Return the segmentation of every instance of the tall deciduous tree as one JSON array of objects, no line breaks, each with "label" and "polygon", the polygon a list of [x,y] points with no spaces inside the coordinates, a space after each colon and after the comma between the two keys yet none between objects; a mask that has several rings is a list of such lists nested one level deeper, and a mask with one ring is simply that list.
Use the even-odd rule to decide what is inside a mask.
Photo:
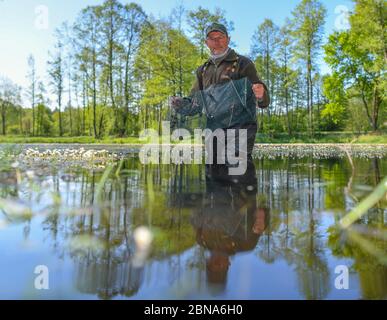
[{"label": "tall deciduous tree", "polygon": [[293,57],[292,54],[292,46],[291,31],[289,27],[290,22],[287,20],[284,25],[280,30],[279,34],[278,51],[277,53],[280,66],[279,71],[280,86],[281,90],[280,91],[281,99],[285,108],[286,119],[286,123],[287,131],[289,135],[292,133],[290,114],[291,98],[290,100],[291,87],[294,86],[295,81],[297,74],[293,69],[292,71],[291,62]]},{"label": "tall deciduous tree", "polygon": [[162,117],[166,110],[163,107],[170,96],[180,94],[184,95],[188,94],[194,80],[194,71],[197,67],[199,60],[199,55],[196,48],[185,35],[175,29],[166,21],[155,21],[149,26],[144,29],[142,35],[142,42],[137,57],[136,66],[143,83],[143,96],[141,102],[142,106],[153,106],[157,112],[153,119],[154,123],[158,125],[159,131],[161,131],[161,123]]},{"label": "tall deciduous tree", "polygon": [[3,135],[7,135],[7,119],[8,111],[10,107],[18,107],[21,102],[21,89],[18,85],[14,84],[11,80],[5,77],[0,77],[0,104],[1,126],[1,131]]},{"label": "tall deciduous tree", "polygon": [[92,112],[92,125],[90,129],[95,137],[99,137],[100,133],[98,129],[98,123],[101,122],[97,117],[98,81],[100,73],[100,64],[98,58],[99,48],[98,38],[99,22],[97,12],[97,7],[93,6],[89,6],[82,10],[74,26],[74,30],[76,35],[76,58],[77,56],[79,70],[83,73],[84,89],[84,103],[89,109],[89,100],[91,100]]},{"label": "tall deciduous tree", "polygon": [[[122,13],[122,25],[121,52],[122,57],[124,74],[123,79],[123,95],[124,107],[122,119],[123,122],[120,131],[120,135],[123,136],[129,131],[128,125],[130,120],[129,116],[131,115],[134,120],[135,110],[130,106],[134,106],[135,91],[134,84],[135,80],[134,73],[134,63],[136,54],[138,51],[140,43],[140,37],[142,28],[147,24],[147,16],[139,5],[135,3],[132,3],[124,5]],[[134,121],[131,121],[130,124],[133,129],[136,125]]]},{"label": "tall deciduous tree", "polygon": [[365,53],[358,45],[356,34],[353,34],[351,30],[336,32],[330,36],[325,48],[326,55],[325,60],[338,75],[347,91],[351,88],[357,89],[352,91],[352,95],[358,95],[361,99],[369,121],[370,126],[373,130],[377,130],[378,126],[379,113],[380,107],[386,102],[383,98],[384,92],[380,91],[383,81],[383,70],[375,69],[375,61],[373,55]]},{"label": "tall deciduous tree", "polygon": [[[269,19],[265,19],[263,23],[259,25],[252,38],[251,54],[257,65],[257,70],[264,70],[260,74],[267,86],[270,92],[271,98],[271,106],[275,105],[274,86],[275,86],[274,79],[275,74],[274,70],[277,66],[276,61],[275,63],[274,58],[278,46],[279,38],[279,28]],[[269,109],[266,109],[269,117],[269,124],[270,122],[270,117],[271,113]],[[263,117],[263,110],[261,110],[261,117]]]},{"label": "tall deciduous tree", "polygon": [[371,98],[368,104],[364,104],[367,109],[367,115],[372,125],[372,130],[377,130],[379,125],[378,123],[380,111],[386,112],[386,103],[387,81],[386,73],[387,59],[387,2],[383,0],[354,0],[355,4],[354,12],[350,17],[350,23],[351,27],[350,32],[351,36],[356,42],[357,48],[362,55],[370,58],[364,69],[369,75],[370,81]]},{"label": "tall deciduous tree", "polygon": [[109,91],[110,105],[114,113],[114,119],[113,132],[117,133],[119,113],[119,107],[117,104],[117,94],[115,88],[115,84],[117,77],[118,66],[117,63],[117,53],[119,45],[119,39],[122,21],[122,17],[121,12],[122,8],[122,4],[116,0],[106,0],[102,5],[97,7],[96,11],[98,20],[100,21],[99,31],[100,37],[97,38],[100,42],[100,57],[102,64],[102,71],[105,76],[107,81],[106,85]]},{"label": "tall deciduous tree", "polygon": [[35,63],[35,59],[33,55],[29,55],[28,60],[28,64],[29,70],[27,76],[27,77],[29,81],[29,85],[27,91],[31,104],[32,112],[32,134],[34,137],[35,133],[35,109],[37,84],[38,80],[37,79]]},{"label": "tall deciduous tree", "polygon": [[52,92],[56,95],[57,99],[58,116],[59,116],[58,123],[59,121],[59,135],[63,137],[64,130],[63,132],[62,114],[62,110],[61,112],[63,94],[64,78],[64,69],[63,65],[64,63],[62,55],[62,51],[63,45],[59,38],[56,44],[55,52],[51,54],[51,58],[48,62],[48,71],[50,78],[50,84],[52,88]]},{"label": "tall deciduous tree", "polygon": [[308,128],[310,133],[313,134],[313,71],[317,69],[316,61],[321,49],[323,34],[323,28],[325,23],[326,9],[322,3],[318,0],[302,0],[292,13],[292,26],[295,43],[295,57],[304,64],[306,72],[305,73],[307,88],[306,96],[308,113]]}]

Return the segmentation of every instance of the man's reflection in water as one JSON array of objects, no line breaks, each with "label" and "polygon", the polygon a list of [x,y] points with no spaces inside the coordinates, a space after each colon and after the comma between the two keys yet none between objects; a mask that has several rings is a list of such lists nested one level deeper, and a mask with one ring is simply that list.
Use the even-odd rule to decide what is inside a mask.
[{"label": "man's reflection in water", "polygon": [[224,291],[227,281],[227,276],[231,261],[230,257],[239,252],[250,251],[254,249],[269,222],[269,211],[265,204],[257,204],[257,182],[254,164],[250,156],[246,173],[241,176],[227,176],[227,166],[208,166],[206,173],[206,185],[207,189],[201,209],[195,212],[192,218],[192,223],[196,230],[197,243],[209,250],[209,256],[206,262],[207,280],[210,285],[211,290]]}]

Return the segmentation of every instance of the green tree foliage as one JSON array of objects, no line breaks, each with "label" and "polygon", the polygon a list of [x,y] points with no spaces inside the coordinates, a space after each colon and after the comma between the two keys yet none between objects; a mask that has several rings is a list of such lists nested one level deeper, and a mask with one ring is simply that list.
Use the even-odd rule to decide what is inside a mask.
[{"label": "green tree foliage", "polygon": [[191,86],[195,79],[195,71],[200,59],[199,52],[193,43],[182,33],[175,29],[173,29],[169,23],[164,21],[155,21],[143,29],[141,45],[136,58],[136,64],[139,78],[143,92],[140,103],[143,111],[141,117],[148,126],[155,127],[161,129],[161,120],[166,116],[167,110],[166,105],[169,96],[175,95],[179,95],[183,96],[189,94]]},{"label": "green tree foliage", "polygon": [[333,73],[332,75],[328,76],[324,79],[324,86],[323,88],[325,97],[330,101],[327,103],[321,113],[321,116],[324,122],[324,129],[329,130],[339,130],[343,128],[346,117],[346,108],[348,101],[346,93],[344,89],[343,80],[337,73]]},{"label": "green tree foliage", "polygon": [[11,80],[5,77],[0,77],[0,105],[1,127],[1,133],[6,136],[7,132],[7,119],[11,109],[21,105],[21,89],[18,85],[14,84]]},{"label": "green tree foliage", "polygon": [[[168,118],[169,110],[167,102],[170,95],[186,96],[195,80],[195,71],[208,57],[209,53],[205,44],[205,29],[211,22],[220,22],[226,25],[231,34],[234,24],[227,19],[224,11],[218,8],[212,11],[200,6],[187,12],[182,5],[175,7],[168,17],[156,19],[147,15],[138,3],[124,3],[118,0],[106,0],[98,5],[85,7],[72,23],[64,22],[55,33],[56,45],[51,51],[46,75],[36,68],[34,56],[28,58],[28,85],[23,106],[9,98],[1,101],[2,133],[9,127],[12,133],[34,135],[86,135],[100,138],[105,135],[116,136],[137,136],[140,130],[147,127],[160,129],[161,121]],[[300,0],[290,16],[281,26],[267,18],[257,27],[251,41],[251,57],[260,76],[269,88],[272,102],[269,109],[258,111],[259,132],[265,134],[285,133],[296,136],[300,133],[335,130],[349,130],[357,133],[380,128],[387,116],[385,104],[386,80],[386,2],[379,0],[356,0],[349,18],[350,28],[330,35],[324,49],[324,58],[331,70],[330,74],[324,75],[319,74],[319,56],[321,52],[326,9],[319,0]],[[18,90],[14,87],[10,96],[18,96]],[[54,95],[48,101],[48,92]],[[44,85],[42,79],[49,79]]]},{"label": "green tree foliage", "polygon": [[342,79],[346,90],[352,93],[354,97],[360,98],[363,104],[370,126],[373,130],[377,130],[379,126],[379,119],[380,113],[385,114],[385,109],[386,75],[385,76],[386,58],[386,42],[385,27],[386,3],[382,1],[373,0],[361,1],[355,1],[355,9],[353,14],[350,18],[351,29],[345,31],[332,33],[325,48],[325,60],[330,66]]}]

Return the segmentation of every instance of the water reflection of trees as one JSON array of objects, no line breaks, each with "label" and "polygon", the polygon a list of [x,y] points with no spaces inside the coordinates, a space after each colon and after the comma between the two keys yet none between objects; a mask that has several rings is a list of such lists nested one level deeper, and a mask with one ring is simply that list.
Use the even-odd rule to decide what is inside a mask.
[{"label": "water reflection of trees", "polygon": [[[361,291],[364,299],[387,299],[387,239],[385,231],[386,223],[385,225],[387,211],[386,209],[386,198],[378,203],[364,215],[352,226],[347,230],[341,230],[332,225],[328,230],[328,245],[334,256],[342,258],[349,258],[354,261],[350,269],[358,274]],[[375,158],[367,163],[361,162],[355,166],[357,172],[366,172],[358,178],[355,184],[361,189],[351,191],[356,193],[355,197],[360,201],[372,187],[378,185],[383,177],[381,173],[387,171],[382,167],[382,163],[379,159]],[[343,215],[339,213],[336,217],[337,222]]]},{"label": "water reflection of trees", "polygon": [[322,174],[326,164],[321,160],[310,159],[310,161],[290,159],[280,162],[262,159],[259,163],[261,170],[259,170],[258,183],[260,193],[266,195],[268,204],[272,212],[270,225],[256,250],[261,259],[271,264],[278,259],[283,259],[293,266],[298,276],[299,289],[305,298],[312,299],[320,299],[325,298],[329,290],[329,272],[324,251],[325,246],[319,213],[324,207],[324,188]]},{"label": "water reflection of trees", "polygon": [[[331,286],[327,261],[325,254],[326,242],[326,230],[322,225],[323,221],[322,210],[337,212],[336,221],[350,208],[357,204],[344,192],[349,179],[354,179],[353,184],[360,186],[366,185],[373,187],[380,181],[380,160],[375,158],[371,161],[357,160],[355,164],[357,171],[362,173],[371,170],[365,175],[351,176],[351,169],[348,164],[339,159],[316,160],[312,159],[308,161],[288,159],[277,164],[272,160],[260,160],[260,167],[258,179],[259,192],[267,196],[266,200],[272,212],[270,226],[258,245],[257,252],[260,257],[269,263],[282,259],[293,265],[298,276],[299,289],[307,299],[320,299],[326,297]],[[367,216],[369,218],[376,215],[380,226],[384,226],[384,213],[377,208],[371,210]],[[363,269],[365,279],[378,277],[372,274],[372,270]],[[335,246],[340,242],[340,238],[330,238],[330,247]],[[367,194],[364,187],[362,192],[357,191],[359,199]],[[377,281],[362,281],[360,274],[360,282],[375,285]],[[379,273],[381,280],[385,280],[385,271]],[[354,258],[356,267],[356,255],[350,254],[346,257]],[[369,259],[375,266],[375,258]],[[361,258],[357,264],[362,265]],[[354,251],[359,253],[358,246]],[[378,285],[385,289],[386,285]],[[368,291],[362,285],[364,291]]]},{"label": "water reflection of trees", "polygon": [[[206,256],[200,247],[192,251],[192,256],[184,266],[177,257],[188,249],[194,247],[197,239],[192,223],[193,211],[200,207],[206,185],[205,174],[202,166],[156,166],[142,167],[136,158],[129,158],[124,164],[118,177],[107,180],[103,187],[100,200],[94,197],[103,173],[87,170],[71,171],[50,176],[52,190],[43,190],[47,193],[54,191],[61,201],[52,205],[52,214],[45,219],[44,226],[49,232],[49,240],[60,256],[69,253],[75,264],[76,271],[74,280],[79,291],[109,298],[119,295],[132,296],[138,291],[143,280],[143,268],[134,268],[130,262],[134,248],[131,236],[132,230],[139,225],[149,225],[156,231],[151,260],[162,260],[170,264],[170,272],[175,278],[188,267],[204,270]],[[354,159],[355,173],[349,163],[342,160],[290,159],[264,159],[256,161],[257,183],[256,200],[258,206],[270,208],[271,214],[270,222],[254,251],[268,264],[283,259],[294,268],[298,278],[299,289],[305,298],[318,299],[326,297],[331,286],[326,254],[327,238],[324,222],[323,211],[337,212],[336,221],[370,191],[369,187],[375,186],[386,169],[378,158],[371,161]],[[375,260],[374,256],[368,255],[355,244],[344,242],[341,236],[337,236],[330,230],[328,244],[335,256],[354,259],[353,267],[358,273],[364,297],[386,297],[386,268]],[[103,245],[102,249],[87,248],[81,252],[74,252],[62,244],[77,235],[89,235],[100,240]],[[386,211],[380,204],[361,220],[362,225],[384,228]],[[28,197],[28,193],[9,187],[1,187],[2,198],[16,195]],[[89,214],[61,215],[72,208],[83,208]],[[351,178],[351,185],[351,197],[346,191]],[[41,203],[47,202],[47,194],[41,197]],[[377,246],[385,249],[385,241]]]},{"label": "water reflection of trees", "polygon": [[61,250],[56,244],[60,232],[60,239],[64,242],[80,235],[89,235],[91,239],[98,239],[104,246],[97,250],[93,247],[74,251],[70,248],[65,248],[75,263],[75,280],[77,289],[81,292],[95,294],[104,299],[112,298],[117,295],[132,296],[139,290],[143,277],[143,268],[135,268],[131,262],[134,250],[132,232],[135,227],[141,225],[151,226],[155,233],[151,260],[164,259],[180,253],[193,246],[195,240],[189,222],[190,211],[181,206],[172,209],[169,195],[176,193],[176,188],[182,188],[183,178],[185,183],[184,189],[192,185],[198,179],[194,172],[179,172],[177,182],[175,173],[176,169],[180,171],[182,166],[153,166],[142,168],[136,160],[132,159],[125,162],[118,176],[107,180],[103,187],[100,199],[95,198],[96,190],[103,174],[84,170],[72,173],[75,179],[68,181],[61,181],[59,176],[54,177],[57,194],[62,197],[61,205],[67,208],[86,208],[90,214],[78,214],[74,216],[62,216],[58,214],[50,215],[45,221],[45,225],[50,231],[53,245],[57,251]]}]

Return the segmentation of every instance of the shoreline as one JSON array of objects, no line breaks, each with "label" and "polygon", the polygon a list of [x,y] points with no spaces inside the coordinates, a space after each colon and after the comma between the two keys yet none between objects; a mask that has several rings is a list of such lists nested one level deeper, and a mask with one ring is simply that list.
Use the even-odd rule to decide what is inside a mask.
[{"label": "shoreline", "polygon": [[[338,144],[332,143],[310,144],[301,143],[287,144],[269,144],[255,143],[253,151],[253,157],[261,157],[263,156],[274,157],[278,156],[283,157],[312,156],[317,158],[358,156],[363,157],[368,157],[387,158],[387,144],[356,144],[344,143]],[[62,152],[72,152],[105,151],[112,154],[123,155],[139,153],[145,145],[145,149],[148,153],[150,148],[153,146],[158,148],[159,152],[171,152],[176,148],[189,148],[192,152],[195,148],[204,149],[203,144],[146,144],[103,144],[63,143],[47,143],[19,144],[13,145],[0,143],[0,149],[18,149],[19,152],[24,152],[30,149],[40,152],[44,152],[48,150]]]},{"label": "shoreline", "polygon": [[[194,146],[204,146],[204,144],[182,144],[184,143],[168,144],[134,143],[88,143],[66,142],[43,142],[45,143],[37,142],[15,143],[10,142],[8,143],[1,142],[0,146],[18,145],[19,146],[53,146],[57,145],[62,146],[84,146],[88,147],[93,146],[124,147],[141,147],[145,145],[178,146],[176,145],[187,146],[189,145]],[[268,147],[275,146],[283,146],[287,147],[298,146],[308,146],[347,147],[353,146],[360,147],[376,147],[387,148],[387,144],[381,143],[255,143],[254,145],[255,147],[264,146]]]}]

